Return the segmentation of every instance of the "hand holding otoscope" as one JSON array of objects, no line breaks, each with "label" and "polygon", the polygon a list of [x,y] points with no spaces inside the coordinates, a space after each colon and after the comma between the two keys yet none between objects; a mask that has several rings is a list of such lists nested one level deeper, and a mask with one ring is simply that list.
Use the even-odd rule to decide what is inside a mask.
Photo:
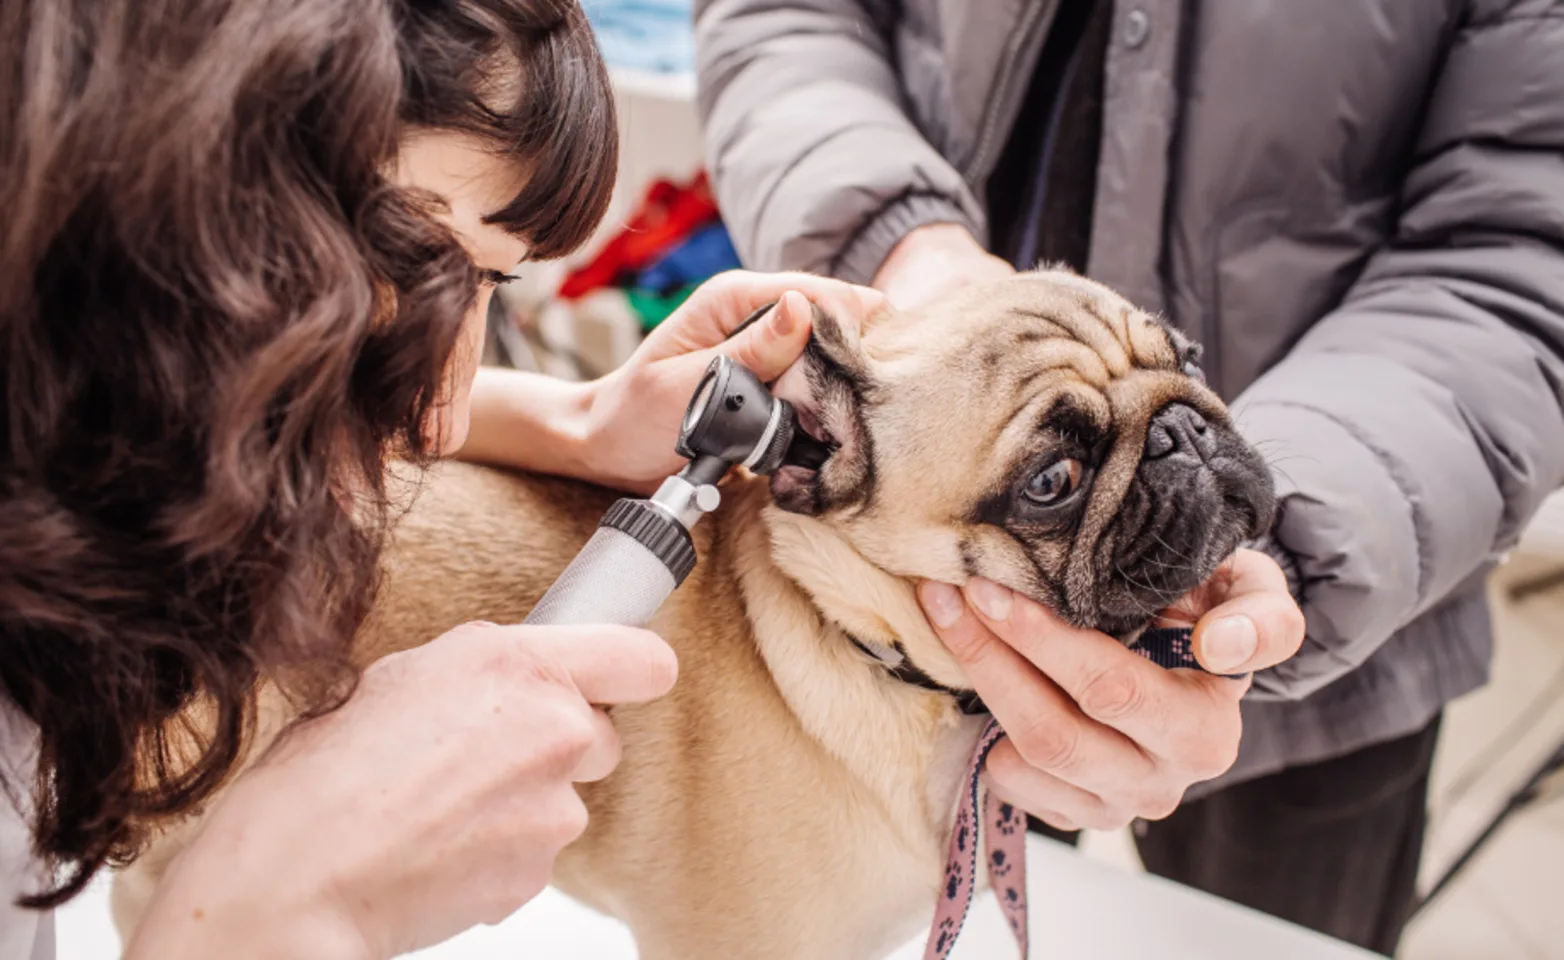
[{"label": "hand holding otoscope", "polygon": [[721,500],[716,484],[735,465],[765,476],[779,468],[795,436],[796,420],[792,405],[773,396],[751,370],[721,355],[713,361],[695,391],[681,425],[676,451],[691,461],[682,471],[666,479],[651,499],[622,498],[607,511],[597,531],[524,620],[529,624],[610,623],[643,627],[692,570],[697,559],[689,531],[702,515],[717,509]]}]

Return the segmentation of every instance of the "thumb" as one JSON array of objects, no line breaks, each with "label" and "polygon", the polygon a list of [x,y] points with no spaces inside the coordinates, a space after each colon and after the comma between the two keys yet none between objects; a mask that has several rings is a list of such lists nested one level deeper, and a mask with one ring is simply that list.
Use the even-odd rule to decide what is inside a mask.
[{"label": "thumb", "polygon": [[1200,616],[1194,630],[1193,643],[1197,658],[1206,669],[1220,674],[1237,674],[1269,668],[1293,656],[1301,646],[1306,632],[1306,619],[1290,593],[1285,576],[1272,558],[1252,550],[1239,550],[1225,566],[1215,580],[1214,604]]},{"label": "thumb", "polygon": [[813,318],[813,308],[808,299],[795,290],[783,295],[766,317],[720,345],[717,350],[750,369],[765,383],[774,381],[799,359],[808,344]]}]

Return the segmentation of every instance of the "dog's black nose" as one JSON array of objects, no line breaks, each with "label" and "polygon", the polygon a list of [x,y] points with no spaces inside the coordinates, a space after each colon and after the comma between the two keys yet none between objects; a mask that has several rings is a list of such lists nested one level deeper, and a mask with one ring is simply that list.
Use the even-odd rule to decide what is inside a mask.
[{"label": "dog's black nose", "polygon": [[1191,406],[1181,403],[1173,403],[1165,407],[1153,417],[1147,435],[1144,458],[1152,461],[1178,452],[1204,461],[1211,455],[1214,445],[1208,434],[1208,422]]}]

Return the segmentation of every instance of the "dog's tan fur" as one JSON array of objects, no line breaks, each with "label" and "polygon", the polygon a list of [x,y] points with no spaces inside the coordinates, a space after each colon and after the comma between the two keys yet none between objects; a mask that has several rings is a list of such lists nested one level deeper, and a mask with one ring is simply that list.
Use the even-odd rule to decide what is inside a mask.
[{"label": "dog's tan fur", "polygon": [[[724,485],[724,507],[694,530],[700,564],[651,624],[678,652],[682,676],[673,693],[654,703],[613,709],[625,759],[611,778],[580,787],[591,816],[588,832],[559,859],[555,881],[564,891],[629,923],[645,958],[861,958],[881,955],[916,933],[931,917],[960,771],[980,726],[943,695],[896,682],[854,648],[844,633],[902,647],[919,667],[948,686],[967,687],[962,671],[929,628],[914,596],[914,577],[960,582],[980,574],[1057,605],[1072,587],[1074,553],[1066,539],[1048,549],[1043,578],[1010,535],[971,520],[972,505],[1013,467],[1016,451],[1036,442],[1036,422],[1064,391],[1073,393],[1123,434],[1103,467],[1080,526],[1101,528],[1134,473],[1150,415],[1174,398],[1224,419],[1214,395],[1178,372],[1176,349],[1154,321],[1102,287],[1072,275],[1049,272],[970,291],[927,310],[879,316],[859,337],[824,318],[816,337],[832,358],[873,378],[876,403],[857,436],[827,396],[817,413],[844,445],[821,475],[828,488],[863,471],[872,439],[875,489],[867,501],[814,517],[774,507],[766,481],[745,474]],[[453,464],[434,470],[412,512],[399,524],[380,604],[361,637],[364,662],[422,643],[467,620],[519,622],[590,534],[614,496],[582,484]],[[123,933],[133,927],[160,875],[196,827],[178,824],[115,883],[116,917]],[[284,705],[268,700],[259,748],[288,721]]]}]

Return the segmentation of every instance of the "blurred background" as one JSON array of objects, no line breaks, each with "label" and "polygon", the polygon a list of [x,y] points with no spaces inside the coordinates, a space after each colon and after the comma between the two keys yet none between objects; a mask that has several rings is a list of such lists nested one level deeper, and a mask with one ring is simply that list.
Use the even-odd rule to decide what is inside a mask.
[{"label": "blurred background", "polygon": [[[1491,684],[1453,705],[1446,716],[1436,761],[1422,878],[1424,893],[1437,890],[1412,923],[1400,955],[1408,960],[1564,960],[1564,760],[1564,499],[1555,496],[1517,550],[1492,577],[1497,652]],[[501,287],[490,316],[486,362],[573,378],[597,377],[622,363],[641,340],[703,279],[739,264],[705,184],[701,141],[695,111],[689,0],[584,0],[614,74],[619,103],[623,163],[610,214],[595,238],[580,255],[561,263],[524,265],[521,281]],[[548,934],[476,932],[427,956],[434,960],[510,956],[580,957],[609,955],[629,942],[623,932],[591,925],[585,910],[552,893],[523,913],[552,911]],[[104,888],[101,883],[60,917],[63,960],[104,960],[117,954],[107,917]],[[1141,869],[1127,833],[1087,835],[1086,856],[1128,871]]]}]

